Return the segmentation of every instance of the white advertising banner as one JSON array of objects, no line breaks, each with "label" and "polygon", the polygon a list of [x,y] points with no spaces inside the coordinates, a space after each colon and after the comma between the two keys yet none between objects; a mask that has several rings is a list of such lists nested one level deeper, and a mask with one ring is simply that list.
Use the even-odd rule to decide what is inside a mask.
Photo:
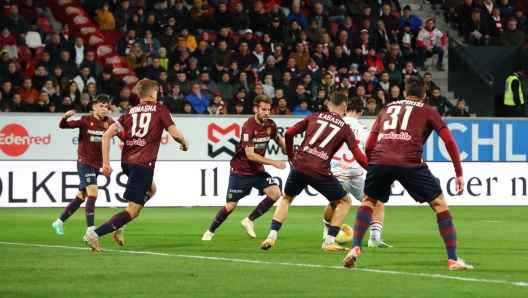
[{"label": "white advertising banner", "polygon": [[[76,196],[78,180],[75,161],[2,161],[0,171],[0,207],[63,207]],[[461,197],[454,196],[454,170],[452,164],[448,162],[437,163],[433,162],[428,164],[431,170],[440,180],[445,197],[450,205],[528,205],[527,184],[528,173],[524,163],[463,163],[466,190]],[[158,188],[156,195],[146,206],[221,206],[225,203],[229,174],[229,162],[225,161],[202,162],[186,161],[159,161],[156,166],[154,178]],[[114,172],[110,178],[100,175],[98,179],[99,191],[97,207],[123,207],[127,203],[122,197],[127,178],[121,171],[119,162],[113,162]],[[294,200],[294,205],[303,206],[324,206],[328,201],[309,186]],[[397,182],[388,205],[397,206],[413,206],[417,205]],[[268,166],[267,169],[283,190],[290,168],[281,171]],[[256,206],[262,199],[255,188],[249,196],[240,201],[240,206]],[[359,204],[355,200],[354,205]]]}]

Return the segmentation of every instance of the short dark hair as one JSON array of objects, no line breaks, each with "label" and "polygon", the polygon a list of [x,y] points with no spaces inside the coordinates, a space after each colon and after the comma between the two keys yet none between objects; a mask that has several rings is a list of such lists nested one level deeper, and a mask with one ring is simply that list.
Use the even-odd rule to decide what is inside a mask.
[{"label": "short dark hair", "polygon": [[254,105],[255,107],[259,107],[261,102],[263,102],[271,105],[272,104],[272,100],[268,95],[264,94],[259,94],[261,95],[256,96],[254,100]]},{"label": "short dark hair", "polygon": [[405,88],[406,96],[412,96],[421,99],[425,93],[425,83],[423,78],[418,76],[411,76],[407,81],[405,85]]},{"label": "short dark hair", "polygon": [[357,97],[353,97],[347,100],[347,112],[351,112],[354,111],[357,113],[361,113],[359,112],[363,111],[364,105],[363,100],[362,100]]},{"label": "short dark hair", "polygon": [[340,106],[344,104],[346,105],[347,100],[347,96],[344,94],[340,92],[332,92],[334,93],[330,94],[330,101],[332,105],[336,107]]},{"label": "short dark hair", "polygon": [[516,63],[513,68],[514,70],[514,72],[523,71],[524,69],[525,68],[521,65],[522,64]]},{"label": "short dark hair", "polygon": [[109,96],[104,94],[100,94],[100,95],[95,96],[92,101],[92,104],[98,104],[100,103],[105,104],[109,104],[110,100],[110,98]]},{"label": "short dark hair", "polygon": [[441,88],[438,86],[436,86],[432,89],[434,90],[432,91],[437,90],[441,92]]},{"label": "short dark hair", "polygon": [[432,77],[432,74],[428,72],[427,71],[424,75],[424,77],[428,75]]}]

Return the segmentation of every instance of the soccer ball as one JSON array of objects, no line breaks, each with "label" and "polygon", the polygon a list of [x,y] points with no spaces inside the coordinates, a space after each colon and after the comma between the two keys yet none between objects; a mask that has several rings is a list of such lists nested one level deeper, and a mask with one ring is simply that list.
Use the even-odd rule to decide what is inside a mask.
[{"label": "soccer ball", "polygon": [[352,242],[353,238],[353,228],[351,227],[347,224],[343,224],[337,236],[336,237],[336,242],[340,244],[344,244]]}]

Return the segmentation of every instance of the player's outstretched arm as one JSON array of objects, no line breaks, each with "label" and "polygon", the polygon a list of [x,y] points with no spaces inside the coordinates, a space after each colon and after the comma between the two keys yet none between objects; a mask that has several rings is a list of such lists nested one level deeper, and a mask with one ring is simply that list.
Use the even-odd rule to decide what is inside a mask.
[{"label": "player's outstretched arm", "polygon": [[168,131],[172,138],[181,145],[180,148],[183,151],[187,151],[189,147],[189,143],[188,142],[184,137],[182,133],[177,129],[175,125],[173,125],[168,128]]},{"label": "player's outstretched arm", "polygon": [[63,129],[68,128],[74,128],[79,127],[79,120],[69,121],[66,120],[68,119],[75,114],[75,110],[70,110],[65,113],[59,124],[59,127]]},{"label": "player's outstretched arm", "polygon": [[464,190],[464,184],[463,175],[459,152],[457,144],[452,135],[447,127],[444,127],[437,133],[444,142],[455,169],[456,179],[455,178],[456,186],[456,191],[457,191],[456,195],[461,195]]},{"label": "player's outstretched arm", "polygon": [[118,126],[114,123],[107,129],[102,138],[102,148],[103,166],[102,173],[106,176],[110,176],[113,170],[112,169],[110,165],[109,150],[110,152],[110,144],[111,138],[118,134],[119,130]]},{"label": "player's outstretched arm", "polygon": [[365,144],[365,154],[367,158],[367,161],[370,162],[371,156],[373,149],[378,137],[378,133],[376,132],[371,132]]},{"label": "player's outstretched arm", "polygon": [[271,165],[278,169],[284,169],[286,166],[285,162],[268,159],[254,152],[254,147],[245,147],[245,152],[248,159],[249,160],[253,162],[267,165]]}]

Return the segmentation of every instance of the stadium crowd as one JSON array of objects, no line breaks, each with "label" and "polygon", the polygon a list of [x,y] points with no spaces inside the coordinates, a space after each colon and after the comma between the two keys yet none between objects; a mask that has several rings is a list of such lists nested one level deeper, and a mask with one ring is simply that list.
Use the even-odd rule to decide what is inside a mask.
[{"label": "stadium crowd", "polygon": [[[408,4],[402,8],[399,1],[329,0],[242,0],[238,1],[216,0],[169,0],[146,1],[140,0],[77,0],[103,32],[119,33],[115,42],[117,51],[140,78],[148,78],[159,82],[159,100],[175,114],[252,114],[252,98],[263,93],[273,98],[272,115],[308,115],[313,112],[325,110],[329,94],[338,91],[363,100],[366,115],[375,115],[388,103],[402,98],[403,84],[411,76],[424,76],[427,83],[427,103],[436,107],[441,115],[468,116],[462,99],[455,108],[442,94],[428,71],[427,58],[435,55],[433,62],[435,70],[443,71],[442,60],[446,45],[446,34],[435,28],[435,19],[423,20],[413,14]],[[115,77],[110,69],[104,69],[93,52],[84,43],[81,37],[71,35],[68,24],[63,25],[59,34],[52,33],[44,27],[48,17],[44,0],[3,0],[3,8],[0,61],[1,98],[0,107],[3,112],[62,112],[73,109],[79,112],[90,112],[92,99],[101,92],[112,97],[111,109],[112,113],[122,113],[137,103],[126,83]],[[429,3],[438,15],[444,9],[444,21],[460,31],[468,45],[488,45],[490,39],[498,38],[504,46],[516,46],[525,40],[526,24],[523,11],[507,0],[494,3],[489,0],[478,3],[468,0],[433,0]],[[36,32],[46,45],[29,50],[25,44],[29,35]],[[21,48],[30,52],[32,60],[23,61]]]}]

